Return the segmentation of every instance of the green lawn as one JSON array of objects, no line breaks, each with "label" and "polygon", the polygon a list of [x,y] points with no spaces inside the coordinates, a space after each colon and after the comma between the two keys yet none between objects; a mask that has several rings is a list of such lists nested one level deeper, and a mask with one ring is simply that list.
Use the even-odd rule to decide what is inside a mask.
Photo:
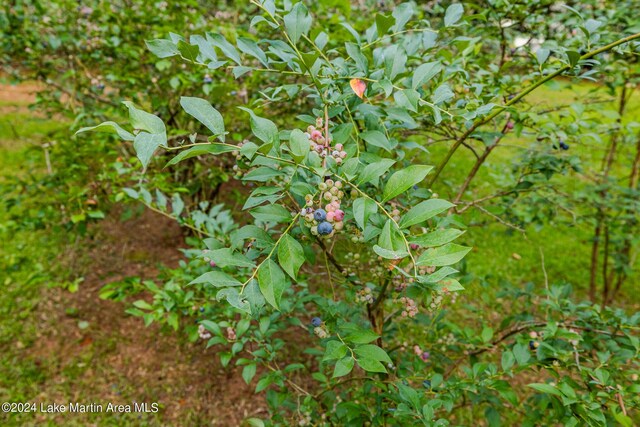
[{"label": "green lawn", "polygon": [[[572,284],[580,297],[584,297],[588,288],[592,227],[584,224],[574,224],[567,212],[540,227],[530,225],[524,234],[508,228],[474,209],[469,209],[462,217],[464,224],[484,223],[480,226],[471,226],[460,241],[475,248],[467,257],[467,264],[470,271],[480,277],[488,277],[490,283],[497,283],[502,278],[517,284],[531,282],[543,287],[544,279],[541,250],[544,256],[544,264],[550,283],[568,282]],[[535,135],[528,134],[518,137],[514,134],[508,134],[480,169],[463,200],[472,200],[493,194],[504,185],[504,170],[509,168],[516,157],[533,145],[535,149],[548,150],[550,142],[535,142]],[[545,109],[573,103],[578,99],[596,98],[609,101],[598,104],[598,113],[607,116],[612,123],[618,107],[616,98],[603,89],[590,83],[572,84],[564,80],[549,83],[531,94],[526,100],[537,109]],[[604,155],[607,138],[600,143],[591,140],[571,143],[568,151],[552,150],[556,156],[578,156],[585,166],[599,166]],[[442,173],[441,180],[452,184],[455,189],[463,182],[476,159],[470,151],[461,147]],[[585,183],[576,173],[563,176],[555,175],[552,179],[567,193],[580,189]],[[640,277],[636,271],[626,282],[626,291],[620,299],[635,304],[640,302],[640,297],[631,289]],[[636,94],[628,103],[624,122],[640,119],[640,97]],[[634,146],[622,146],[617,165],[628,168]],[[431,148],[428,163],[437,164],[446,151],[446,147],[436,145]],[[434,188],[443,196],[453,198],[456,194],[449,193],[446,187],[441,185]],[[471,283],[467,290],[473,295],[475,290],[487,292]],[[568,123],[571,119],[561,119]],[[479,148],[480,142],[473,145]]]}]

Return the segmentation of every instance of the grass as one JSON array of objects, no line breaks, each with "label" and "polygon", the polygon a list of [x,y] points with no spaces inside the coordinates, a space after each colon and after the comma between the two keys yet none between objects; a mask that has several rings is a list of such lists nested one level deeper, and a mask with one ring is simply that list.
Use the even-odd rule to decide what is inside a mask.
[{"label": "grass", "polygon": [[[44,229],[27,229],[18,225],[19,218],[12,217],[6,204],[0,203],[0,284],[2,288],[0,295],[0,401],[5,402],[18,402],[57,403],[79,401],[79,396],[89,396],[92,389],[91,373],[100,374],[100,365],[109,366],[102,350],[113,344],[108,339],[95,346],[88,346],[86,350],[63,363],[61,354],[51,353],[39,358],[32,350],[38,347],[38,342],[45,332],[43,328],[50,326],[47,320],[48,289],[64,284],[64,279],[73,272],[56,265],[60,253],[66,250],[69,238],[64,232]],[[0,111],[0,191],[4,192],[3,201],[14,191],[14,184],[8,177],[38,176],[46,173],[43,152],[39,147],[51,133],[66,127],[64,122],[45,118],[23,111],[25,102],[10,102],[5,100]],[[34,424],[43,425],[85,425],[100,421],[102,425],[136,425],[157,424],[155,415],[139,418],[139,414],[87,414],[83,416],[65,417],[47,414],[9,414],[2,412],[0,422],[5,426]],[[120,393],[134,400],[135,394],[124,388]]]},{"label": "grass", "polygon": [[[532,282],[542,287],[545,280],[541,252],[544,257],[544,266],[551,283],[570,282],[578,291],[580,297],[585,297],[589,279],[590,256],[593,227],[584,223],[574,223],[566,213],[541,225],[529,225],[523,234],[512,230],[474,209],[468,209],[462,217],[464,224],[480,223],[482,226],[472,226],[460,241],[475,248],[467,257],[467,264],[477,277],[488,277],[494,282],[503,277],[516,284]],[[599,143],[591,140],[570,141],[570,150],[565,152],[552,150],[549,142],[535,142],[536,135],[526,134],[518,137],[514,134],[508,134],[485,162],[472,182],[463,200],[472,200],[496,193],[501,188],[505,188],[505,171],[524,150],[533,149],[550,152],[557,156],[578,156],[586,168],[597,168],[602,160],[608,138]],[[616,98],[600,87],[593,84],[583,83],[576,85],[564,80],[559,80],[546,85],[530,95],[526,101],[537,109],[547,109],[594,97],[609,101],[597,104],[597,112],[585,112],[584,119],[588,121],[596,114],[604,115],[612,124],[618,107]],[[461,147],[444,170],[440,178],[452,187],[440,185],[435,188],[443,196],[453,198],[456,194],[448,192],[448,188],[459,188],[476,159],[471,152]],[[567,193],[571,193],[584,188],[585,182],[579,175],[573,173],[565,175],[556,175],[551,180]],[[640,96],[634,95],[628,104],[623,124],[640,119]],[[635,271],[629,278],[620,299],[635,304],[640,302],[640,298],[630,288],[640,277]],[[618,164],[613,173],[628,169],[633,146],[623,146],[618,157]],[[436,164],[444,155],[446,147],[436,145],[432,148],[429,163]],[[468,287],[469,293],[485,292],[472,283]],[[573,120],[567,118],[557,118],[568,124]],[[583,209],[578,214],[589,210]]]}]

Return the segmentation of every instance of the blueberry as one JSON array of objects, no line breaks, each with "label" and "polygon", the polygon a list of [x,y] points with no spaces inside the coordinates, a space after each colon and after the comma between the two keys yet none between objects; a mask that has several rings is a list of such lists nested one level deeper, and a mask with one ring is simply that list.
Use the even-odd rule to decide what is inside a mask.
[{"label": "blueberry", "polygon": [[205,310],[204,306],[203,308],[202,306],[200,309],[200,312],[204,312]]},{"label": "blueberry", "polygon": [[431,387],[431,381],[429,380],[424,380],[422,384],[424,388],[430,389]]},{"label": "blueberry", "polygon": [[[326,211],[323,209],[317,209],[314,213],[314,219],[317,221],[324,221],[326,218]],[[326,233],[327,234],[331,233],[330,232]]]},{"label": "blueberry", "polygon": [[326,221],[319,224],[317,230],[319,235],[326,235],[330,234],[333,230],[333,226],[328,222],[327,223]]},{"label": "blueberry", "polygon": [[539,345],[540,344],[536,341],[533,340],[529,341],[529,347],[531,350],[535,350]]},{"label": "blueberry", "polygon": [[562,140],[559,144],[560,148],[563,150],[567,150],[569,149],[569,145],[567,144],[563,141]]},{"label": "blueberry", "polygon": [[312,317],[311,324],[315,327],[317,327],[321,326],[322,322],[322,319],[319,317],[314,317],[313,319]]}]

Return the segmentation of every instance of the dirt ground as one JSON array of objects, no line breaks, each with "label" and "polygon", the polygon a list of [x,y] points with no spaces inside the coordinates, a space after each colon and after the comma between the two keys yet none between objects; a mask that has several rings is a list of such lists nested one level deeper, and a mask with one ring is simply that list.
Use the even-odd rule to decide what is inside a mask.
[{"label": "dirt ground", "polygon": [[[81,360],[92,365],[75,379],[79,384],[66,384],[72,393],[77,389],[77,401],[114,402],[158,402],[161,406],[160,417],[163,423],[179,425],[196,415],[208,425],[238,426],[245,417],[266,415],[263,398],[253,395],[253,385],[247,387],[238,371],[221,368],[215,348],[205,349],[203,343],[180,342],[177,335],[171,331],[162,331],[155,325],[146,328],[141,319],[126,314],[124,304],[102,300],[97,295],[104,284],[133,276],[152,280],[158,272],[157,265],[161,263],[174,268],[181,256],[178,248],[184,245],[181,230],[174,221],[146,210],[139,218],[122,222],[114,215],[99,223],[88,255],[77,254],[90,260],[85,279],[75,294],[59,288],[46,289],[39,315],[44,328],[31,355],[37,359],[56,358],[59,376],[53,375],[51,382],[68,381],[68,376],[63,373]],[[89,323],[86,329],[77,328],[80,321]],[[55,395],[46,398],[55,401]],[[78,395],[89,391],[90,395]]]},{"label": "dirt ground", "polygon": [[[115,210],[104,220],[92,226],[87,238],[79,240],[59,256],[62,263],[72,260],[74,267],[83,270],[84,279],[76,293],[54,286],[42,288],[37,308],[31,315],[36,317],[38,328],[33,344],[16,343],[20,355],[44,372],[42,382],[37,385],[38,394],[33,400],[41,402],[86,402],[131,404],[135,402],[159,403],[161,411],[133,425],[198,425],[237,426],[247,417],[266,417],[264,395],[253,395],[257,377],[251,385],[244,384],[239,369],[223,369],[216,354],[216,347],[205,349],[204,342],[190,343],[173,331],[163,330],[157,325],[145,326],[142,319],[125,314],[126,304],[99,299],[100,289],[106,284],[134,276],[153,280],[158,274],[158,265],[176,267],[181,257],[180,248],[185,246],[181,229],[173,220],[148,211],[133,219],[122,221]],[[36,84],[23,84],[18,86],[0,85],[0,112],[10,119],[15,114],[33,114],[26,107],[35,100]],[[74,423],[85,425],[125,424],[112,419],[74,418]],[[50,416],[39,414],[33,420],[39,425],[53,421]],[[53,418],[57,424],[66,425],[70,419],[68,414]]]}]

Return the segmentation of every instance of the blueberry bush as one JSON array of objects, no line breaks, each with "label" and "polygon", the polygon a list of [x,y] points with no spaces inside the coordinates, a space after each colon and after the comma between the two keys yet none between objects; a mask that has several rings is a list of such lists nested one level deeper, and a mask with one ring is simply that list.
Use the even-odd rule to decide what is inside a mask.
[{"label": "blueberry bush", "polygon": [[[639,421],[639,314],[615,305],[617,296],[632,293],[638,277],[633,268],[638,248],[640,142],[633,93],[639,84],[640,21],[630,13],[634,2],[471,1],[462,3],[310,2],[254,0],[213,18],[196,1],[186,14],[173,13],[172,5],[157,2],[154,18],[135,8],[154,34],[126,34],[132,41],[96,36],[95,43],[112,52],[113,70],[104,83],[84,78],[83,113],[76,117],[74,143],[88,145],[105,132],[115,136],[95,140],[123,151],[104,178],[114,204],[132,200],[179,223],[189,235],[179,268],[165,268],[156,280],[130,279],[103,287],[101,298],[133,301],[127,312],[148,323],[163,323],[206,348],[214,347],[223,366],[240,366],[243,380],[267,397],[269,416],[247,418],[248,425],[633,425]],[[585,274],[590,302],[581,302],[569,281],[548,277],[541,249],[542,279],[515,283],[506,277],[476,274],[471,236],[494,224],[516,234],[555,222],[584,231],[591,252]],[[550,108],[531,101],[540,90],[576,85],[586,92]],[[100,22],[107,26],[118,20],[118,2],[101,6]],[[106,62],[105,52],[94,52],[92,71]],[[602,115],[602,104],[615,99],[617,110]],[[128,124],[117,109],[117,99],[128,114]],[[502,152],[514,146],[519,154],[506,157]],[[96,10],[81,6],[78,13],[92,15]],[[58,53],[52,61],[67,61]],[[110,108],[96,107],[103,99]]]}]

